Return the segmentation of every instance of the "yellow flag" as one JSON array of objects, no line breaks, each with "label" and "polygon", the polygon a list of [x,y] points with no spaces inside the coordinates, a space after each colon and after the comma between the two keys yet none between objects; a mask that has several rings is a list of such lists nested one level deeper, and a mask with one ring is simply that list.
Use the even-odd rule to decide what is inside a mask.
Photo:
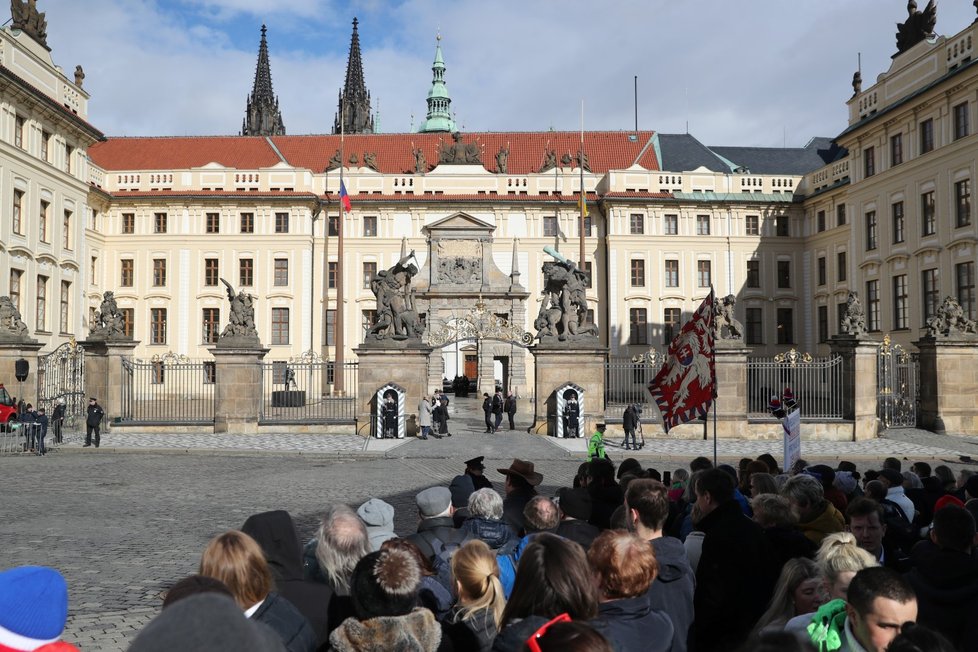
[{"label": "yellow flag", "polygon": [[586,198],[586,194],[582,192],[580,196],[580,209],[582,217],[588,217],[588,212]]}]

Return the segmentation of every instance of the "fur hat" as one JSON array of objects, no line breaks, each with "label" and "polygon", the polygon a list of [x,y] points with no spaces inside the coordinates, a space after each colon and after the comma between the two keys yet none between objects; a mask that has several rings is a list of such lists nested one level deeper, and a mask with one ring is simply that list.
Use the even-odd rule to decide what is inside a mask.
[{"label": "fur hat", "polygon": [[407,551],[396,549],[390,549],[371,553],[362,558],[357,564],[353,572],[351,582],[351,591],[355,613],[360,620],[383,616],[400,616],[410,613],[417,604],[417,594],[421,579],[421,570],[416,559]]},{"label": "fur hat", "polygon": [[38,566],[21,566],[0,573],[0,648],[11,648],[15,650],[33,650],[43,645],[57,641],[63,633],[67,617],[68,595],[66,582],[59,572],[50,568]]},{"label": "fur hat", "polygon": [[416,497],[416,503],[420,514],[422,518],[430,518],[435,517],[445,512],[450,507],[452,500],[452,495],[449,489],[445,487],[431,487],[420,492]]},{"label": "fur hat", "polygon": [[452,505],[457,509],[466,507],[470,496],[475,490],[474,484],[471,476],[463,474],[454,477],[449,487]]},{"label": "fur hat", "polygon": [[585,521],[590,520],[592,513],[592,499],[586,488],[573,488],[563,487],[558,493],[558,501],[560,510],[566,515],[572,518]]},{"label": "fur hat", "polygon": [[284,652],[285,648],[279,636],[268,626],[249,620],[231,598],[214,593],[206,593],[185,597],[165,609],[141,630],[128,648],[129,652],[158,652],[178,650],[182,652]]},{"label": "fur hat", "polygon": [[365,524],[371,545],[372,550],[379,550],[381,545],[386,541],[396,537],[393,527],[394,509],[391,505],[382,500],[375,498],[371,498],[360,506],[356,512],[358,516]]}]

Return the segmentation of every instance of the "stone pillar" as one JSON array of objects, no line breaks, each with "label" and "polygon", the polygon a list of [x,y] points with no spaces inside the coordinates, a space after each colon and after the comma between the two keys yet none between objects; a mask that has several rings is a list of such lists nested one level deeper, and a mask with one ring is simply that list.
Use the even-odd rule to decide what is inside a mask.
[{"label": "stone pillar", "polygon": [[530,349],[534,357],[535,370],[534,387],[534,423],[530,432],[547,435],[548,417],[547,405],[553,403],[553,393],[559,387],[571,381],[585,390],[585,413],[581,414],[583,431],[587,434],[592,433],[595,425],[604,420],[606,368],[609,354],[607,348],[599,346],[584,346],[578,343],[570,343],[564,346],[538,344]]},{"label": "stone pillar", "polygon": [[408,428],[408,435],[416,434],[418,406],[422,396],[431,395],[432,391],[442,389],[440,377],[435,387],[429,386],[428,366],[432,348],[426,347],[400,349],[362,346],[355,350],[359,361],[357,397],[357,433],[369,438],[374,407],[373,402],[376,392],[390,382],[405,388],[406,411],[405,416]]},{"label": "stone pillar", "polygon": [[102,424],[102,432],[111,431],[112,426],[122,417],[124,384],[132,382],[125,373],[123,367],[123,360],[130,358],[139,342],[134,340],[119,340],[91,339],[80,343],[85,352],[85,392],[87,396],[97,398],[105,413]]},{"label": "stone pillar", "polygon": [[480,396],[484,393],[488,393],[491,397],[495,392],[494,360],[493,351],[493,347],[484,342],[479,341],[478,350],[478,370],[477,395]]},{"label": "stone pillar", "polygon": [[[716,340],[715,361],[718,394],[715,407],[717,416],[716,431],[718,438],[748,438],[747,358],[751,350],[743,345],[743,340]],[[712,414],[707,418],[712,421]],[[708,427],[712,429],[712,422]]]},{"label": "stone pillar", "polygon": [[259,411],[263,389],[262,384],[262,361],[270,349],[258,347],[238,347],[218,345],[210,349],[215,361],[215,377],[214,412],[215,418],[214,433],[254,434],[258,432]]},{"label": "stone pillar", "polygon": [[913,344],[919,349],[919,382],[920,411],[918,418],[921,427],[942,434],[978,436],[978,411],[975,406],[978,393],[978,336],[963,334],[950,339],[928,336]]},{"label": "stone pillar", "polygon": [[841,355],[843,362],[841,396],[843,403],[843,418],[853,422],[853,441],[872,439],[878,437],[877,398],[877,361],[880,343],[873,340],[838,335],[831,338],[830,350],[833,355]]},{"label": "stone pillar", "polygon": [[[19,400],[22,398],[27,402],[37,405],[37,386],[38,352],[42,348],[42,344],[35,340],[13,341],[6,341],[0,340],[0,378],[4,381],[7,391]],[[17,382],[15,374],[15,364],[18,359],[28,360],[29,372],[27,379],[23,382]]]}]

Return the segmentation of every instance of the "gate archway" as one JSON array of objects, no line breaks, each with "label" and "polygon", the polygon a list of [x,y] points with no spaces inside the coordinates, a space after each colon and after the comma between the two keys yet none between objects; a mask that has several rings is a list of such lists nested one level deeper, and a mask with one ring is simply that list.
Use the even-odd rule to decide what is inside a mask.
[{"label": "gate archway", "polygon": [[50,418],[55,408],[63,400],[65,410],[62,428],[62,437],[83,432],[84,428],[87,403],[85,392],[85,349],[72,338],[47,355],[39,356],[37,376],[37,407],[44,407]]},{"label": "gate archway", "polygon": [[908,351],[900,344],[892,344],[888,333],[880,345],[877,356],[877,414],[883,427],[916,427],[918,414],[919,369],[917,355]]}]

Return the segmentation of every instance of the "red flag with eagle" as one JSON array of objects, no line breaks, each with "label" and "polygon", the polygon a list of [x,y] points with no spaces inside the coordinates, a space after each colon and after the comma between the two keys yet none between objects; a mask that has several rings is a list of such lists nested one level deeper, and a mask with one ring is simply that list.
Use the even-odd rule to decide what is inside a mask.
[{"label": "red flag with eagle", "polygon": [[670,428],[706,414],[715,397],[716,380],[714,350],[714,293],[711,288],[709,296],[705,298],[693,315],[669,345],[666,361],[647,388],[659,407],[664,428],[667,433]]}]

